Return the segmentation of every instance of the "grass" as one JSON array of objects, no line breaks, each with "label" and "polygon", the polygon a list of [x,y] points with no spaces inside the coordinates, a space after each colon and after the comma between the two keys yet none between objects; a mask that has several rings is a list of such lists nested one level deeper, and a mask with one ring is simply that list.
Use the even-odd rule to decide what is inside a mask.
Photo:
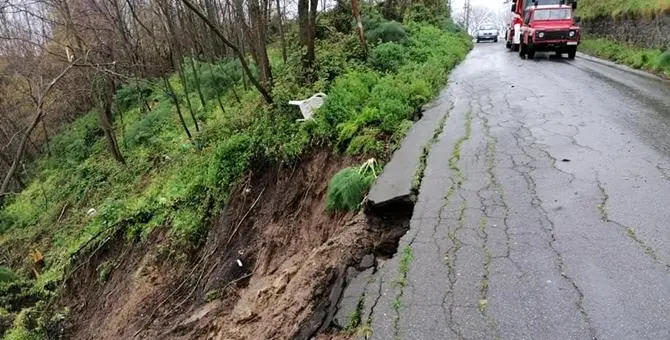
[{"label": "grass", "polygon": [[[432,98],[446,82],[447,74],[467,54],[473,43],[461,32],[444,30],[428,23],[408,22],[403,25],[407,40],[391,47],[371,44],[378,65],[362,59],[355,33],[333,33],[317,43],[317,81],[309,86],[298,83],[299,51],[283,64],[278,53],[271,51],[275,85],[272,91],[277,105],[267,106],[255,91],[244,87],[238,62],[196,63],[204,88],[204,106],[196,92],[184,93],[180,77],[173,73],[168,80],[179,97],[183,112],[187,113],[185,96],[189,96],[201,129],[196,133],[195,126],[186,113],[187,127],[193,135],[192,140],[187,137],[177,117],[174,105],[158,80],[144,79],[124,85],[116,94],[116,109],[123,114],[123,120],[117,119],[114,124],[126,165],[118,164],[109,156],[98,126],[96,112],[89,112],[54,136],[51,142],[53,156],[46,156],[35,163],[36,175],[23,192],[11,198],[0,212],[0,256],[12,264],[9,270],[21,279],[12,286],[42,302],[58,296],[57,288],[76,260],[120,231],[130,243],[145,239],[156,229],[164,229],[170,242],[171,260],[179,259],[199,248],[206,236],[208,221],[219,207],[228,203],[231,188],[250,173],[257,161],[294,162],[308,149],[332,148],[333,152],[384,159],[411,125],[412,112]],[[298,111],[285,103],[292,99],[308,97],[316,92],[325,92],[329,96],[313,121],[297,124]],[[45,322],[35,325],[32,312],[43,309],[35,304],[20,307],[14,314],[25,312],[31,326],[29,333],[39,338],[45,338]],[[33,264],[26,258],[34,248],[44,254],[46,265],[38,279],[30,278]],[[358,186],[355,193],[337,207],[357,208],[367,187]],[[109,259],[96,270],[102,284],[113,275],[115,259]],[[153,109],[144,113],[136,88],[141,88]],[[10,339],[25,330],[21,323],[4,335]],[[401,53],[402,58],[390,68],[387,62]],[[194,80],[194,74],[186,73],[186,83]],[[93,216],[86,213],[92,208],[97,212]]]},{"label": "grass", "polygon": [[342,170],[335,174],[329,183],[327,194],[327,203],[326,210],[331,212],[340,211],[357,211],[361,206],[368,190],[372,183],[376,178],[376,162],[373,158],[358,167],[349,167]]},{"label": "grass", "polygon": [[579,16],[585,19],[589,19],[599,17],[617,17],[627,15],[650,17],[664,13],[670,10],[670,0],[585,0],[579,2],[578,12]]},{"label": "grass", "polygon": [[585,53],[634,68],[661,74],[670,78],[670,50],[664,51],[657,49],[650,49],[642,48],[611,40],[602,38],[588,38],[581,41],[580,50]]},{"label": "grass", "polygon": [[412,180],[412,190],[416,193],[418,193],[427,165],[427,160],[430,150],[435,143],[438,142],[440,134],[441,134],[444,128],[448,115],[446,114],[441,117],[435,130],[431,138],[422,149],[422,151],[419,159],[419,163],[414,176]]},{"label": "grass", "polygon": [[407,278],[409,271],[409,267],[414,258],[413,250],[409,244],[403,248],[398,268],[398,275],[394,282],[399,288],[399,292],[398,293],[392,302],[392,308],[395,310],[396,314],[393,319],[395,338],[398,339],[398,332],[400,313],[400,309],[402,309],[404,305],[403,306],[402,298],[404,294],[404,289],[408,282]]},{"label": "grass", "polygon": [[465,123],[465,133],[456,143],[452,151],[452,154],[449,160],[449,168],[454,171],[455,175],[454,176],[457,184],[460,185],[465,179],[465,177],[458,165],[458,161],[460,160],[461,154],[460,154],[462,146],[469,139],[471,135],[471,126],[473,117],[472,112],[468,112]]}]

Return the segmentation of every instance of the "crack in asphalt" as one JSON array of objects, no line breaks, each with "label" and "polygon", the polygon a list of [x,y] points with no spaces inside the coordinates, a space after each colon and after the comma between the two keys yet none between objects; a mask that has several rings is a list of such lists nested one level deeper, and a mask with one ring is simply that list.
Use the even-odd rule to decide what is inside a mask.
[{"label": "crack in asphalt", "polygon": [[[563,278],[572,286],[578,297],[576,305],[581,315],[583,320],[587,325],[592,339],[597,339],[596,332],[590,317],[583,304],[584,298],[584,294],[574,279],[569,276],[565,270],[565,264],[562,255],[555,245],[557,241],[554,228],[555,224],[544,207],[542,201],[537,193],[535,180],[530,173],[537,169],[530,165],[531,171],[522,171],[515,167],[517,172],[524,178],[531,197],[531,206],[539,212],[544,222],[543,224],[548,224],[548,226],[543,225],[542,228],[549,234],[550,238],[548,245],[556,257],[556,264],[558,271]],[[547,151],[537,147],[534,137],[530,134],[528,138],[534,141],[530,142],[528,147],[539,152],[551,160],[551,168],[569,176],[572,182],[575,178],[574,174],[564,172],[556,167],[556,159],[550,155]],[[526,147],[522,145],[521,136],[518,134],[525,129],[527,133],[531,133],[523,126],[523,123],[517,120],[518,126],[516,131],[512,133],[518,147],[525,155],[535,161],[539,160],[529,153]]]},{"label": "crack in asphalt", "polygon": [[[464,339],[462,332],[454,325],[458,324],[454,321],[453,314],[454,303],[453,288],[457,280],[457,275],[454,268],[457,259],[457,251],[462,248],[463,243],[456,235],[464,226],[465,213],[467,208],[467,202],[458,191],[459,191],[466,180],[458,164],[461,158],[461,149],[463,144],[471,138],[472,111],[468,110],[465,123],[465,131],[463,136],[457,140],[452,150],[452,154],[449,160],[449,167],[455,174],[456,180],[452,180],[452,184],[445,195],[443,208],[447,206],[454,195],[458,194],[462,201],[459,208],[458,223],[458,227],[454,229],[448,228],[447,236],[451,242],[451,246],[446,251],[446,256],[448,263],[448,268],[449,288],[445,293],[442,300],[442,309],[448,313],[445,315],[447,324],[450,330],[456,334],[459,339]],[[472,108],[472,103],[469,103],[469,108]]]},{"label": "crack in asphalt", "polygon": [[608,214],[606,207],[609,197],[603,184],[597,174],[596,181],[601,197],[601,202],[598,206],[602,221],[608,223],[613,224],[623,230],[626,234],[640,250],[654,262],[664,267],[666,271],[670,271],[670,264],[664,263],[657,255],[656,251],[637,236],[633,228],[611,219]]},{"label": "crack in asphalt", "polygon": [[[453,107],[453,99],[450,107],[439,120],[432,137],[423,148],[422,155],[417,173],[418,177],[415,189],[418,191],[422,183],[428,155],[430,151],[439,138],[449,117],[449,112]],[[400,310],[402,306],[402,298],[404,295],[404,289],[408,284],[408,270],[403,273],[398,273],[402,276],[398,293],[396,295],[396,299],[394,302],[394,309],[396,313],[393,324],[395,337],[398,337],[400,317]],[[375,309],[382,296],[383,278],[382,278],[379,285],[377,295],[373,304],[370,308],[367,322],[371,325],[375,310]],[[410,249],[416,239],[416,235],[414,235],[406,247]],[[435,242],[435,243],[439,250],[439,245]],[[398,284],[397,279],[396,280],[396,284]]]}]

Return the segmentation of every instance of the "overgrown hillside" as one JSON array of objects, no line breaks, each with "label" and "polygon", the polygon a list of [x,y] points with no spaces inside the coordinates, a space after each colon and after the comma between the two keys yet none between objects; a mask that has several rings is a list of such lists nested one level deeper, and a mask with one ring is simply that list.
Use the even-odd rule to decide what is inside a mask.
[{"label": "overgrown hillside", "polygon": [[652,49],[642,48],[613,40],[604,38],[588,38],[583,40],[580,47],[581,51],[588,53],[597,57],[609,60],[632,67],[632,68],[645,70],[658,73],[670,78],[670,50]]},{"label": "overgrown hillside", "polygon": [[[469,38],[444,18],[434,16],[428,8],[417,6],[407,11],[402,24],[385,19],[372,8],[366,8],[365,28],[369,54],[365,54],[355,33],[350,29],[338,29],[341,12],[333,11],[320,17],[313,82],[305,82],[300,68],[303,56],[299,48],[290,48],[286,62],[282,58],[280,46],[271,47],[268,54],[273,73],[272,104],[268,104],[248,82],[239,61],[224,60],[212,63],[185,58],[180,61],[183,74],[175,73],[164,79],[135,79],[122,85],[114,96],[115,113],[113,126],[124,161],[120,162],[111,157],[95,111],[88,112],[50,140],[50,153],[36,160],[34,175],[23,192],[9,196],[0,214],[0,332],[8,339],[32,339],[62,336],[64,321],[71,317],[68,303],[61,300],[70,280],[82,275],[82,267],[120,235],[126,240],[117,247],[159,242],[162,261],[183,269],[198,263],[204,245],[212,235],[209,227],[220,217],[222,208],[232,201],[231,189],[249,183],[272,164],[294,165],[316,150],[325,150],[349,159],[386,159],[411,125],[421,105],[429,101],[446,82],[447,74],[466,54],[471,46]],[[297,123],[299,109],[286,103],[290,100],[306,98],[317,92],[325,92],[329,97],[312,122]],[[128,262],[105,261],[95,268],[96,282],[82,281],[102,286]],[[82,286],[80,294],[96,287]],[[254,74],[263,72],[252,64]]]},{"label": "overgrown hillside", "polygon": [[579,2],[579,7],[578,14],[585,19],[591,19],[599,17],[607,17],[636,16],[650,17],[662,15],[666,13],[670,10],[670,0],[665,0],[584,0]]},{"label": "overgrown hillside", "polygon": [[586,0],[579,2],[578,15],[582,20],[580,24],[583,34],[582,43],[580,47],[581,51],[595,56],[630,66],[636,69],[641,69],[670,77],[670,0],[608,0],[602,1]]}]

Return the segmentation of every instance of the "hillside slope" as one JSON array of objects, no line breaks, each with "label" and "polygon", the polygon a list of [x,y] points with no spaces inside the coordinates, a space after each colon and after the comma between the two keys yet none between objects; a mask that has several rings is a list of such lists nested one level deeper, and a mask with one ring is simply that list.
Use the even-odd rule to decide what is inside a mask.
[{"label": "hillside slope", "polygon": [[586,0],[579,2],[578,16],[582,19],[580,23],[583,34],[580,50],[589,54],[640,69],[670,77],[670,0],[637,0],[633,1],[613,0],[598,1]]},{"label": "hillside slope", "polygon": [[670,9],[670,0],[604,0],[600,1],[596,0],[583,0],[578,2],[579,6],[578,13],[583,19],[591,19],[599,17],[618,17],[627,16],[650,17],[659,16],[667,13]]},{"label": "hillside slope", "polygon": [[[384,161],[411,125],[419,107],[433,97],[445,83],[448,72],[466,55],[471,45],[470,39],[446,21],[425,22],[418,16],[402,25],[378,19],[370,28],[370,56],[365,59],[355,34],[332,32],[318,42],[318,80],[308,87],[297,79],[298,52],[283,63],[277,50],[271,51],[276,105],[265,105],[258,93],[248,88],[237,61],[209,64],[185,60],[185,84],[177,73],[165,80],[140,79],[125,85],[116,93],[117,118],[114,122],[125,164],[110,159],[93,112],[76,121],[51,141],[51,155],[38,160],[38,173],[23,192],[11,198],[0,213],[0,264],[8,274],[0,278],[0,333],[11,339],[55,337],[94,338],[128,338],[139,334],[144,338],[190,338],[214,331],[233,338],[286,338],[313,327],[313,315],[341,270],[364,254],[378,250],[395,235],[368,231],[357,212],[333,214],[324,211],[327,182],[337,170],[373,157]],[[323,90],[329,97],[314,121],[296,124],[297,108],[285,104],[291,99],[304,98]],[[143,95],[150,100],[147,108],[139,100]],[[185,108],[192,102],[193,112]]]}]

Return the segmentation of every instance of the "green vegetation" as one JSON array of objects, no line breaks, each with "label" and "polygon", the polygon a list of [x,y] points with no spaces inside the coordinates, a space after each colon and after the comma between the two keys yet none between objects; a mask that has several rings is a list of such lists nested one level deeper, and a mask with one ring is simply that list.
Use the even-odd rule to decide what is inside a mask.
[{"label": "green vegetation", "polygon": [[335,174],[329,183],[327,195],[327,205],[326,209],[331,212],[340,211],[356,211],[361,207],[366,193],[377,176],[376,163],[375,159],[370,159],[359,167],[349,167],[342,170]]},{"label": "green vegetation", "polygon": [[17,279],[16,275],[8,268],[0,266],[0,282],[9,282],[13,281]]},{"label": "green vegetation", "polygon": [[471,135],[472,116],[472,112],[468,112],[465,123],[465,135],[460,138],[456,143],[452,151],[452,154],[449,160],[449,168],[454,171],[455,175],[456,182],[459,186],[465,181],[465,177],[458,165],[458,161],[460,160],[461,154],[460,154],[462,146],[469,139]]},{"label": "green vegetation", "polygon": [[364,306],[364,297],[361,297],[359,300],[355,310],[349,316],[348,323],[346,327],[346,331],[352,332],[356,330],[361,323],[361,312]]},{"label": "green vegetation", "polygon": [[580,46],[580,50],[586,53],[635,68],[654,72],[670,76],[670,50],[663,51],[658,49],[646,49],[607,39],[583,39]]},{"label": "green vegetation", "polygon": [[412,190],[417,194],[427,166],[427,160],[430,150],[435,143],[439,140],[439,137],[443,130],[448,116],[446,113],[445,115],[440,118],[440,119],[432,137],[424,146],[421,153],[419,160],[419,164],[417,168],[414,176],[412,180]]},{"label": "green vegetation", "polygon": [[[188,138],[176,113],[172,99],[160,80],[148,79],[127,83],[116,92],[115,105],[118,113],[114,123],[125,164],[118,163],[108,155],[95,112],[90,112],[62,130],[51,142],[51,155],[37,161],[35,176],[22,193],[10,197],[0,213],[0,254],[12,260],[14,272],[0,267],[0,307],[16,315],[13,326],[4,336],[8,339],[44,338],[46,323],[35,323],[31,313],[42,310],[44,301],[58,295],[57,288],[79,256],[95,249],[121,231],[129,241],[145,240],[156,227],[166,230],[172,248],[187,253],[198,248],[204,240],[208,221],[219,207],[227,203],[232,186],[261,162],[293,162],[308,149],[327,148],[349,155],[385,158],[402,138],[411,124],[415,110],[431,99],[446,82],[447,74],[469,51],[471,44],[468,37],[445,22],[438,27],[431,23],[410,21],[403,23],[380,21],[370,28],[370,59],[364,58],[354,33],[333,32],[317,42],[317,80],[310,85],[302,85],[299,74],[300,53],[296,52],[283,62],[274,49],[269,52],[274,75],[273,105],[266,105],[260,95],[245,84],[239,62],[222,62],[211,64],[195,61],[196,74],[184,66],[187,93],[199,126],[199,132],[190,118],[185,122],[193,137]],[[374,176],[369,175],[374,165],[366,164],[363,168],[343,170],[333,177],[328,194],[328,210],[357,209]],[[297,124],[298,110],[286,104],[290,99],[305,98],[318,91],[328,93],[328,99],[313,121]],[[45,266],[40,276],[30,280],[33,264],[27,260],[29,251],[37,247],[44,254]],[[104,282],[112,275],[115,261],[111,259],[97,268],[99,282]],[[184,93],[184,84],[177,73],[167,79],[175,93]],[[195,88],[196,76],[201,84],[204,106]],[[152,109],[148,112],[141,100],[143,95]],[[184,105],[186,97],[178,99]]]},{"label": "green vegetation", "polygon": [[579,2],[578,14],[583,18],[587,19],[605,16],[616,17],[627,15],[633,15],[650,17],[651,16],[661,14],[670,10],[670,0],[587,0]]}]

